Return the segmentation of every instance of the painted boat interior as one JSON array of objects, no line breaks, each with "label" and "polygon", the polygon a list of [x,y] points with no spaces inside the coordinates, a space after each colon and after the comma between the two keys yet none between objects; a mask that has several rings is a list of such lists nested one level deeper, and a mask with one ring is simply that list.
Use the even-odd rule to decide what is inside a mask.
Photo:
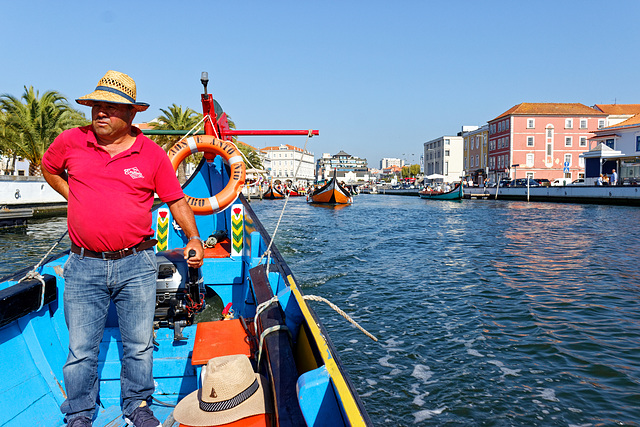
[{"label": "painted boat interior", "polygon": [[[167,250],[156,253],[159,264],[157,323],[153,369],[156,386],[152,408],[157,417],[167,425],[172,426],[172,406],[198,387],[202,363],[220,353],[244,351],[252,355],[254,367],[269,379],[275,413],[260,422],[286,426],[315,425],[370,425],[371,421],[319,319],[307,304],[288,266],[274,245],[269,258],[263,256],[271,239],[242,195],[229,209],[220,213],[195,217],[202,237],[224,230],[229,237],[208,252],[198,276],[200,291],[207,294],[207,301],[217,300],[221,308],[231,304],[230,319],[189,324],[187,314],[173,316],[166,306],[177,293],[183,296],[187,293],[188,272],[180,250],[187,242],[180,228],[175,228],[164,204],[153,210],[153,227],[166,241]],[[0,426],[64,426],[64,420],[59,408],[65,397],[62,369],[67,355],[68,337],[62,301],[64,289],[63,266],[69,254],[65,252],[52,257],[37,271],[44,277],[44,285],[36,278],[17,283],[30,269],[25,269],[0,280],[0,352],[5,356],[0,361]],[[100,384],[99,409],[93,426],[125,426],[120,409],[120,357],[122,350],[115,311],[112,306],[100,348],[99,367]],[[228,180],[228,168],[218,155],[213,161],[203,161],[184,187],[186,194],[195,197],[207,197],[218,192]],[[258,304],[271,300],[263,311],[254,319]],[[263,348],[260,362],[256,361],[261,339]]]}]

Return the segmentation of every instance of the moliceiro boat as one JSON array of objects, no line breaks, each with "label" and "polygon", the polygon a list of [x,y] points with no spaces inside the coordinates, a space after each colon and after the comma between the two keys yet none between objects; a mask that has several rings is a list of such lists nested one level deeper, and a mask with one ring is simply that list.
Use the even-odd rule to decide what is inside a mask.
[{"label": "moliceiro boat", "polygon": [[[188,426],[182,420],[175,421],[181,408],[199,395],[200,408],[215,408],[223,389],[198,391],[213,378],[210,366],[220,366],[226,358],[246,358],[254,371],[244,378],[261,378],[260,387],[249,386],[243,393],[262,393],[264,411],[232,422],[226,426],[302,426],[306,425],[365,426],[371,422],[321,322],[309,305],[292,272],[241,192],[245,176],[245,163],[230,137],[240,134],[289,134],[306,135],[308,131],[240,131],[229,129],[226,115],[207,92],[205,79],[202,102],[205,119],[205,135],[193,136],[176,144],[169,153],[175,167],[194,150],[205,152],[205,157],[184,187],[202,236],[208,236],[204,264],[200,269],[190,269],[181,255],[188,238],[174,224],[167,205],[160,205],[153,212],[158,267],[154,343],[154,380],[156,385],[152,410],[165,426]],[[70,251],[64,251],[0,280],[0,376],[0,426],[65,426],[60,406],[66,397],[62,369],[66,359],[69,339],[62,301],[65,288],[63,269]],[[98,377],[100,390],[94,426],[124,426],[120,405],[121,340],[116,312],[111,306],[100,346]],[[204,309],[213,312],[216,306],[216,320],[206,321],[202,319]]]},{"label": "moliceiro boat", "polygon": [[428,189],[421,190],[419,193],[420,198],[426,199],[445,200],[461,200],[463,197],[463,189],[461,183],[457,183],[452,190],[448,191],[439,191]]},{"label": "moliceiro boat", "polygon": [[269,186],[268,190],[264,193],[263,198],[266,199],[284,199],[286,196],[282,190],[276,185],[274,185],[270,183]]},{"label": "moliceiro boat", "polygon": [[353,197],[349,190],[341,183],[337,180],[336,171],[334,168],[334,176],[323,186],[310,192],[307,197],[307,202],[318,204],[349,204],[353,203]]}]

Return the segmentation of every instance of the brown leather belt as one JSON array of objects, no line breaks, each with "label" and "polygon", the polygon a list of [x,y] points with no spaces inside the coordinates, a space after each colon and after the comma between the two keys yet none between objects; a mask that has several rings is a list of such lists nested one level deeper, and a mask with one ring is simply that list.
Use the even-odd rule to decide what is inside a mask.
[{"label": "brown leather belt", "polygon": [[96,252],[82,248],[73,243],[71,245],[71,252],[80,255],[93,258],[98,258],[106,260],[117,260],[133,254],[137,252],[151,248],[157,244],[157,239],[150,239],[144,241],[133,247],[115,251]]}]

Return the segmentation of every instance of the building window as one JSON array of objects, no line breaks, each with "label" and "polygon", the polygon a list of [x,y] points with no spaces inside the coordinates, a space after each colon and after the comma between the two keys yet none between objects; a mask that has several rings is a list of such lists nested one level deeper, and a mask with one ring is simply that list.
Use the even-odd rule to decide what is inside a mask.
[{"label": "building window", "polygon": [[640,151],[640,136],[636,136],[636,151]]},{"label": "building window", "polygon": [[565,128],[570,129],[574,128],[573,127],[573,119],[565,119]]},{"label": "building window", "polygon": [[588,125],[587,119],[580,119],[580,129],[587,129]]},{"label": "building window", "polygon": [[571,147],[572,145],[572,138],[571,136],[567,136],[566,138],[565,136],[565,147]]},{"label": "building window", "polygon": [[480,166],[479,161],[479,155],[476,155],[475,158],[475,166],[478,167]]},{"label": "building window", "polygon": [[526,163],[527,167],[533,167],[534,163],[534,153],[528,153],[526,156]]},{"label": "building window", "polygon": [[547,138],[552,138],[553,136],[553,128],[547,128]]},{"label": "building window", "polygon": [[527,136],[527,146],[529,147],[533,147],[534,145],[534,137],[532,136]]},{"label": "building window", "polygon": [[598,127],[599,129],[605,127],[605,119],[599,119],[598,122]]},{"label": "building window", "polygon": [[579,142],[579,146],[582,147],[587,147],[587,137],[583,136],[581,136]]},{"label": "building window", "polygon": [[571,162],[572,156],[571,154],[565,154],[564,157],[564,164],[570,167],[571,166]]},{"label": "building window", "polygon": [[444,154],[445,156],[449,156],[450,154],[450,150],[445,150]]},{"label": "building window", "polygon": [[444,175],[447,175],[448,173],[448,161],[445,161],[444,164]]},{"label": "building window", "polygon": [[535,120],[533,119],[527,119],[527,127],[528,129],[532,129],[535,128]]}]

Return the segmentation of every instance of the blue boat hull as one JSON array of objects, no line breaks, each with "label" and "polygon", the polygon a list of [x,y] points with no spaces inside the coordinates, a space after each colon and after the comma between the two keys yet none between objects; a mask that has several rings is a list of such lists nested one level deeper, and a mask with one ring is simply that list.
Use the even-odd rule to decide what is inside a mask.
[{"label": "blue boat hull", "polygon": [[[320,321],[306,302],[288,266],[274,245],[270,247],[270,257],[264,256],[271,238],[241,194],[239,199],[228,209],[220,213],[195,217],[201,234],[207,236],[224,229],[230,237],[229,245],[220,244],[217,252],[206,258],[200,273],[202,292],[210,296],[207,301],[217,301],[223,306],[231,305],[233,318],[252,323],[257,305],[273,295],[279,297],[253,326],[260,333],[279,312],[283,329],[270,334],[264,340],[264,354],[257,368],[270,382],[279,425],[312,425],[320,421],[338,425],[371,425],[363,405],[343,368],[338,355]],[[66,398],[62,370],[67,355],[68,337],[62,301],[64,290],[63,268],[69,252],[63,252],[46,261],[37,271],[45,279],[46,287],[36,278],[17,283],[30,269],[26,269],[0,280],[4,317],[0,327],[0,400],[0,426],[64,426],[64,419],[59,407]],[[191,364],[198,323],[178,327],[177,319],[159,319],[157,323],[153,370],[156,387],[152,408],[157,417],[167,425],[173,425],[172,405],[198,388],[201,365]],[[124,426],[120,407],[120,355],[122,351],[116,314],[112,306],[100,348],[99,366],[100,386],[99,404],[94,426]],[[229,179],[225,165],[218,156],[212,163],[202,162],[192,177],[184,186],[185,193],[193,197],[208,197],[220,191]],[[181,230],[174,228],[167,206],[161,204],[153,212],[153,226],[160,241],[167,248],[158,252],[158,260],[171,267],[171,250],[184,247],[186,239]],[[176,331],[185,339],[176,340]],[[158,309],[156,315],[167,312]]]}]

